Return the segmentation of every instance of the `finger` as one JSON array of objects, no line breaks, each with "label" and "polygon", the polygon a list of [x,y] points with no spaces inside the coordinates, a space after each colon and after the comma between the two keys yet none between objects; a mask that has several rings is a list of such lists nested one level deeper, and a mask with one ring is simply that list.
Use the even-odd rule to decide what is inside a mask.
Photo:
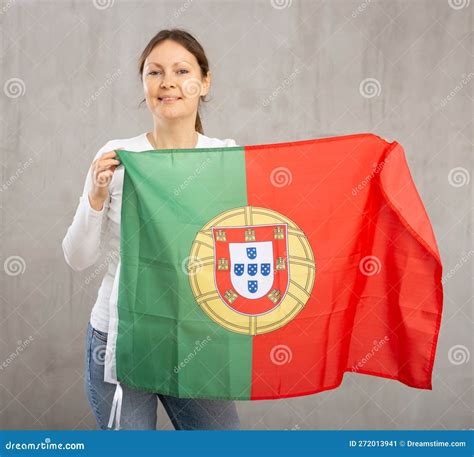
[{"label": "finger", "polygon": [[112,165],[119,165],[121,162],[117,159],[107,159],[103,160],[100,160],[98,166],[100,167]]},{"label": "finger", "polygon": [[100,160],[111,158],[115,157],[116,155],[115,149],[111,151],[107,152],[101,155]]},{"label": "finger", "polygon": [[[118,165],[112,165],[107,168],[105,169],[111,171],[112,175],[113,174]],[[103,170],[100,171],[103,172]]]},{"label": "finger", "polygon": [[118,165],[114,165],[115,164],[111,165],[98,165],[95,170],[96,172],[97,173],[102,172],[106,170],[109,170],[114,171],[115,169]]},{"label": "finger", "polygon": [[116,155],[116,151],[118,150],[122,150],[126,149],[123,147],[119,147],[121,148],[116,148],[106,153],[101,157],[105,157],[104,156],[107,158],[110,154],[110,157],[115,157]]},{"label": "finger", "polygon": [[113,173],[117,165],[104,166],[100,166],[98,163],[93,171],[93,175],[97,177],[97,176],[99,173],[103,173],[105,171],[110,171]]},{"label": "finger", "polygon": [[111,168],[109,169],[115,170],[115,169],[120,163],[121,162],[114,159],[108,159],[104,161],[100,161],[95,164],[94,169],[95,172],[101,171]]}]

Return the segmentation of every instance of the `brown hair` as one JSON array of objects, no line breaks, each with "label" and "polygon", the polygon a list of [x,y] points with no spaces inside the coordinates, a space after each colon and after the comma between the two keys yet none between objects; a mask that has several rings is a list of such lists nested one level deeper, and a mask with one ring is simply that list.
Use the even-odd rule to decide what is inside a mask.
[{"label": "brown hair", "polygon": [[[201,76],[205,77],[209,70],[209,64],[204,50],[198,41],[188,32],[182,29],[164,29],[157,33],[148,43],[142,53],[139,59],[139,74],[141,79],[142,77],[145,60],[152,50],[161,42],[165,40],[172,40],[180,44],[191,53],[194,55],[201,69]],[[199,112],[200,102],[198,108],[198,112],[196,117],[195,128],[199,133],[204,134]],[[201,101],[205,102],[204,96],[200,96]],[[140,104],[144,102],[144,98],[140,103]]]}]

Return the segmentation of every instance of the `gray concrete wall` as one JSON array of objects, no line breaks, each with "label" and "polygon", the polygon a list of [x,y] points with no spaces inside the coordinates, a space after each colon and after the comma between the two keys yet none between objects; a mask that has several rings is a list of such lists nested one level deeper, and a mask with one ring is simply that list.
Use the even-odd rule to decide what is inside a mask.
[{"label": "gray concrete wall", "polygon": [[[467,0],[359,1],[260,0],[242,1],[19,1],[1,2],[0,27],[1,105],[0,283],[0,427],[8,429],[92,429],[96,426],[83,390],[83,350],[85,329],[101,278],[90,269],[77,274],[68,268],[60,244],[74,213],[92,156],[108,139],[132,137],[151,128],[152,117],[145,107],[137,108],[142,96],[136,64],[144,45],[159,29],[177,26],[187,28],[204,44],[214,76],[211,101],[204,108],[203,121],[206,135],[234,139],[241,145],[297,140],[370,131],[403,144],[414,179],[434,227],[444,264],[445,280],[444,314],[435,365],[432,391],[409,388],[396,381],[346,372],[341,388],[306,397],[273,401],[241,402],[237,405],[245,429],[452,429],[473,427],[472,394],[472,285],[473,245],[472,232],[473,108],[473,7]],[[160,405],[159,428],[172,428]],[[264,102],[275,92],[270,104]]]}]

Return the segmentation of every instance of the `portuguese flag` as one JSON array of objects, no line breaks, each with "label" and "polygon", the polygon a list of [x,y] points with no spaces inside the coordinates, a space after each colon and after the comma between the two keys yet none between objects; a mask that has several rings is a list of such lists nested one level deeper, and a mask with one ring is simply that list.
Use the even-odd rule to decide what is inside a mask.
[{"label": "portuguese flag", "polygon": [[402,146],[370,133],[257,146],[140,151],[116,150],[124,170],[121,228],[120,261],[111,306],[111,315],[106,362],[106,381],[182,398],[258,400],[308,395],[340,386],[345,371],[389,378],[415,388],[432,389],[431,380],[442,310],[441,260],[430,222],[409,171]]}]

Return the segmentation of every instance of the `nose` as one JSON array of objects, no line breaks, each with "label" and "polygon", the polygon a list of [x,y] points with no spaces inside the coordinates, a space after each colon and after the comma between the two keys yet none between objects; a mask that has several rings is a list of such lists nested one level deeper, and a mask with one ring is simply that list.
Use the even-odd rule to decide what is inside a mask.
[{"label": "nose", "polygon": [[161,83],[161,87],[163,88],[176,87],[174,80],[171,76],[165,74]]}]

